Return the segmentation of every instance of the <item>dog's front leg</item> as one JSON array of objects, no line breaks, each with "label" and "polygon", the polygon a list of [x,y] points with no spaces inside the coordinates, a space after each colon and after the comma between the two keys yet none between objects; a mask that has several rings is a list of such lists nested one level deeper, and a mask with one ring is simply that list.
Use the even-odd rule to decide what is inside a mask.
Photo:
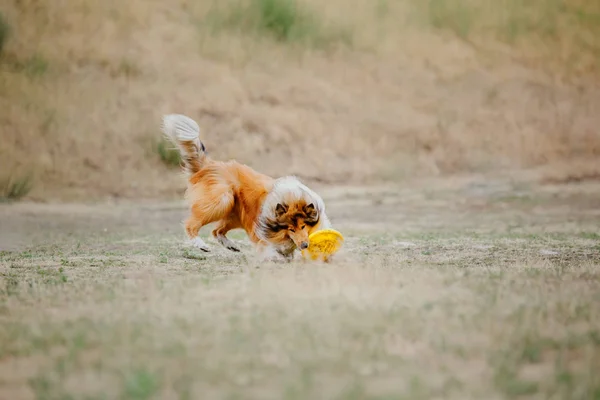
[{"label": "dog's front leg", "polygon": [[283,263],[291,261],[274,246],[267,243],[262,242],[257,245],[257,250],[259,257],[260,261],[267,262],[272,262]]}]

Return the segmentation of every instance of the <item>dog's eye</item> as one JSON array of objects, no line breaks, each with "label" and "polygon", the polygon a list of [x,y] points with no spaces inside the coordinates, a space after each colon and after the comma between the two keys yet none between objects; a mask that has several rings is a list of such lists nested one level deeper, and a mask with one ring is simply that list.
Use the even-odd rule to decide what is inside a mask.
[{"label": "dog's eye", "polygon": [[302,230],[306,228],[306,225],[303,225],[301,229],[302,229]]},{"label": "dog's eye", "polygon": [[290,233],[291,232],[295,232],[295,230],[293,228],[289,228]]}]

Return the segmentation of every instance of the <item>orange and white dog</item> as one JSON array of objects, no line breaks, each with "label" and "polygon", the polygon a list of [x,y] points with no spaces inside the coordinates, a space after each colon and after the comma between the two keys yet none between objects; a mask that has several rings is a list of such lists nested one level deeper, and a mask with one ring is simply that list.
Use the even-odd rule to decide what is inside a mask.
[{"label": "orange and white dog", "polygon": [[212,234],[219,243],[228,249],[236,252],[241,251],[226,235],[229,230],[243,228],[263,260],[289,261],[293,258],[295,249],[304,249],[308,247],[308,236],[317,230],[332,228],[326,213],[324,202],[320,196],[299,181],[296,177],[288,176],[276,179],[257,172],[248,166],[233,161],[223,162],[213,160],[207,156],[204,144],[200,140],[200,128],[194,120],[186,116],[178,114],[170,114],[163,117],[163,130],[167,137],[179,148],[187,178],[186,198],[190,206],[190,215],[185,224],[185,230],[193,245],[208,253],[209,247],[198,235],[200,229],[207,224],[218,222]]}]

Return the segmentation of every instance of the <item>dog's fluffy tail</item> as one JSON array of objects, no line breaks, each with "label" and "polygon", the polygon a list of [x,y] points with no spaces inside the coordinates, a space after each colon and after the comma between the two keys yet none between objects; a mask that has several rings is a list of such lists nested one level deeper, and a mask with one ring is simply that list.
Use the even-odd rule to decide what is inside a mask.
[{"label": "dog's fluffy tail", "polygon": [[191,175],[202,169],[206,157],[206,153],[204,145],[199,139],[200,129],[197,123],[192,119],[184,115],[178,114],[168,114],[163,117],[163,131],[169,140],[177,146],[180,152],[184,168],[187,173]]}]

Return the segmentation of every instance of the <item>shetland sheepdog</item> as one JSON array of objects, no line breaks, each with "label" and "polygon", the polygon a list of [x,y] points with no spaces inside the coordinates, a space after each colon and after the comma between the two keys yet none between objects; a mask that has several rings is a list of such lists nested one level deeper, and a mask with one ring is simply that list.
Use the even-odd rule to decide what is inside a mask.
[{"label": "shetland sheepdog", "polygon": [[192,244],[203,251],[210,251],[209,246],[197,235],[202,227],[213,222],[217,223],[212,235],[224,247],[235,252],[241,251],[226,235],[231,230],[240,228],[245,231],[262,260],[292,261],[296,249],[306,249],[309,244],[309,235],[318,230],[331,228],[331,224],[326,214],[324,202],[320,196],[302,183],[295,176],[287,176],[276,179],[260,173],[246,165],[233,161],[224,162],[211,159],[206,153],[206,149],[200,138],[200,128],[194,120],[186,116],[178,114],[170,114],[163,117],[162,130],[170,141],[177,146],[181,155],[183,169],[186,174],[187,186],[185,197],[190,207],[190,216],[185,222],[185,230]]}]

